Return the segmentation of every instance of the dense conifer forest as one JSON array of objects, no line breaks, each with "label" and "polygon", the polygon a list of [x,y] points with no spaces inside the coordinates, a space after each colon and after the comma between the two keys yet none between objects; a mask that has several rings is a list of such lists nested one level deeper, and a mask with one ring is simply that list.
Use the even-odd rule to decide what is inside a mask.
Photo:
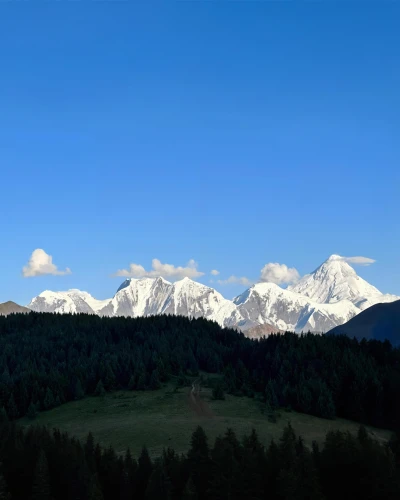
[{"label": "dense conifer forest", "polygon": [[0,498],[11,500],[204,500],[278,499],[283,500],[335,500],[339,498],[398,499],[400,494],[400,448],[398,439],[394,438],[389,445],[382,446],[370,438],[364,427],[360,428],[357,436],[338,431],[327,434],[324,444],[320,449],[314,442],[312,449],[308,449],[289,424],[278,442],[263,445],[254,431],[240,443],[233,431],[229,429],[213,443],[208,443],[207,437],[200,426],[193,434],[187,455],[179,455],[171,448],[165,449],[161,457],[152,461],[145,447],[139,457],[133,457],[129,451],[119,455],[111,448],[103,449],[95,443],[91,434],[83,444],[56,430],[52,432],[33,425],[26,430],[4,420],[0,424]]},{"label": "dense conifer forest", "polygon": [[160,316],[144,318],[103,318],[87,315],[65,315],[32,313],[0,317],[0,400],[3,416],[11,420],[27,415],[33,418],[36,413],[88,395],[97,395],[120,388],[140,390],[157,388],[172,376],[183,378],[188,375],[196,376],[200,371],[223,374],[223,389],[229,393],[259,398],[269,408],[284,407],[326,418],[338,416],[381,427],[396,429],[400,420],[400,350],[393,348],[389,342],[359,341],[342,336],[297,335],[289,333],[269,337],[260,341],[248,339],[235,331],[222,328],[208,320],[169,316]]}]

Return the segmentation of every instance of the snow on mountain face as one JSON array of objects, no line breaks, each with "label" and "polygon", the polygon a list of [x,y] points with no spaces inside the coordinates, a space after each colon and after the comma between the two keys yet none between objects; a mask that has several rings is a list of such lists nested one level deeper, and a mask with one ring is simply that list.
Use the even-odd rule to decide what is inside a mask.
[{"label": "snow on mountain face", "polygon": [[173,284],[161,278],[128,279],[121,285],[113,299],[101,310],[98,314],[112,316],[146,316],[158,314],[167,314],[180,315],[197,318],[202,317],[218,322],[222,326],[235,326],[241,323],[245,323],[232,302],[226,299],[214,289],[185,278]]},{"label": "snow on mountain face", "polygon": [[33,311],[42,312],[75,313],[79,313],[98,314],[99,310],[105,306],[108,301],[101,301],[94,298],[89,294],[79,290],[73,289],[65,292],[54,292],[46,290],[32,300],[27,307]]},{"label": "snow on mountain face", "polygon": [[316,302],[321,303],[335,303],[347,299],[354,303],[360,300],[360,298],[365,298],[378,295],[382,295],[380,291],[358,276],[353,268],[338,255],[333,255],[311,274],[305,276],[295,285],[287,288],[290,290],[310,298]]},{"label": "snow on mountain face", "polygon": [[319,304],[302,295],[281,288],[277,285],[272,283],[260,283],[253,286],[241,295],[235,298],[234,302],[243,316],[250,321],[260,324],[267,323],[281,330],[300,331],[327,331],[332,324],[336,325],[351,318],[359,312],[351,302],[344,300],[337,304]]},{"label": "snow on mountain face", "polygon": [[333,255],[311,274],[304,276],[296,285],[283,289],[272,283],[257,283],[232,301],[226,299],[214,289],[186,278],[172,284],[161,277],[157,278],[127,279],[123,282],[112,299],[97,300],[88,293],[77,290],[70,290],[66,292],[56,292],[46,291],[34,298],[28,306],[32,310],[45,312],[97,314],[101,316],[127,316],[134,317],[161,314],[181,315],[195,318],[202,317],[218,322],[222,326],[239,328],[244,331],[252,329],[258,325],[270,325],[271,329],[283,330],[325,332],[349,320],[363,310],[378,302],[391,302],[400,298],[392,295],[385,295],[357,275],[353,268],[338,255]]},{"label": "snow on mountain face", "polygon": [[288,290],[298,293],[309,298],[318,303],[334,304],[344,300],[348,300],[361,310],[363,310],[379,302],[390,302],[396,300],[396,296],[383,294],[376,288],[358,276],[353,268],[339,255],[333,255],[311,274],[305,276],[295,285],[288,287]]}]

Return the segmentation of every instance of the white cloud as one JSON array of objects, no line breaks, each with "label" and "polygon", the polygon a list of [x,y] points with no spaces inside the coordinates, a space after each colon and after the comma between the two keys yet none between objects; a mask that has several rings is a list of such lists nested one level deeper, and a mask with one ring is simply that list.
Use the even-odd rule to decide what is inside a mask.
[{"label": "white cloud", "polygon": [[261,270],[260,282],[271,282],[277,284],[288,284],[297,282],[299,280],[300,276],[298,272],[295,268],[288,268],[285,264],[273,263],[267,263]]},{"label": "white cloud", "polygon": [[239,277],[232,275],[227,279],[225,280],[218,280],[218,283],[222,285],[233,284],[238,284],[246,286],[250,286],[254,283],[251,281],[246,277]]},{"label": "white cloud", "polygon": [[130,277],[135,278],[151,277],[152,278],[161,276],[165,278],[177,279],[181,279],[185,277],[192,278],[197,278],[205,274],[197,270],[198,264],[192,259],[187,263],[186,267],[179,266],[177,267],[171,264],[164,264],[158,259],[152,259],[152,269],[147,271],[143,266],[135,263],[130,264],[129,269],[118,270],[114,276]]},{"label": "white cloud", "polygon": [[368,266],[376,262],[376,260],[366,257],[359,256],[356,256],[352,257],[343,257],[340,259],[350,264],[360,265],[364,266]]},{"label": "white cloud", "polygon": [[56,265],[52,261],[52,256],[48,254],[42,249],[35,249],[32,253],[28,263],[25,267],[24,265],[22,272],[24,277],[34,277],[44,275],[64,275],[71,274],[71,270],[67,267],[64,271],[58,269]]},{"label": "white cloud", "polygon": [[211,271],[211,275],[216,276],[220,274],[220,273],[219,271],[214,269],[214,270]]}]

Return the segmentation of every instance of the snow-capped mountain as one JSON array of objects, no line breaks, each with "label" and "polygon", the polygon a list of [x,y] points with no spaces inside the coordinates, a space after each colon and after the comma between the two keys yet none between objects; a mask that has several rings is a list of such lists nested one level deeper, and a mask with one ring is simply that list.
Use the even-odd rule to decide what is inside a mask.
[{"label": "snow-capped mountain", "polygon": [[80,313],[97,314],[109,303],[109,299],[105,300],[97,300],[88,293],[77,289],[72,289],[67,291],[55,292],[47,290],[31,300],[27,307],[33,311],[42,312],[73,313]]},{"label": "snow-capped mountain", "polygon": [[97,314],[101,316],[128,316],[133,317],[166,314],[181,315],[194,318],[203,317],[217,322],[222,326],[246,328],[256,325],[244,319],[233,302],[225,298],[214,289],[186,278],[172,284],[161,277],[157,278],[127,279],[121,285],[112,299],[100,301],[95,299],[88,293],[77,290],[71,290],[64,292],[55,292],[45,291],[33,299],[28,306],[32,310],[40,312],[75,313],[82,313]]},{"label": "snow-capped mountain", "polygon": [[358,276],[353,268],[339,255],[333,255],[311,274],[304,276],[296,285],[288,287],[288,290],[298,293],[307,297],[318,303],[334,304],[344,300],[348,300],[354,304],[359,309],[363,310],[377,303],[384,302],[392,302],[398,298],[392,295],[383,294],[376,288]]},{"label": "snow-capped mountain", "polygon": [[360,311],[349,301],[343,300],[336,304],[321,304],[311,300],[300,294],[284,289],[273,283],[257,283],[233,300],[243,317],[249,321],[258,324],[267,323],[281,330],[300,331],[317,331],[322,332],[327,331],[337,325],[347,321]]},{"label": "snow-capped mountain", "polygon": [[362,310],[376,303],[393,301],[400,298],[392,295],[385,295],[357,275],[353,268],[341,256],[333,255],[312,273],[303,277],[296,285],[284,289],[272,283],[257,283],[231,301],[225,298],[214,289],[186,278],[172,284],[161,277],[155,278],[127,279],[121,285],[112,299],[97,300],[86,292],[71,290],[64,292],[45,291],[33,299],[27,307],[36,311],[66,313],[82,313],[97,314],[101,316],[146,316],[158,314],[171,314],[192,317],[204,317],[217,322],[222,326],[235,327],[244,331],[252,329],[252,337],[257,330],[253,329],[259,325],[269,325],[272,330],[280,330],[325,332],[348,321]]}]

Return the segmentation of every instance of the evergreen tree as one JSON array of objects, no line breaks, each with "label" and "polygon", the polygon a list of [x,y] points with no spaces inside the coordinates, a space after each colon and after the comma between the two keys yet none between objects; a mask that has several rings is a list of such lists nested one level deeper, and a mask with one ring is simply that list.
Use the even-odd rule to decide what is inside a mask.
[{"label": "evergreen tree", "polygon": [[28,418],[32,419],[32,420],[36,418],[37,414],[36,406],[31,402],[28,408],[27,414]]},{"label": "evergreen tree", "polygon": [[151,374],[149,386],[150,390],[156,390],[160,388],[161,387],[161,383],[159,377],[158,370],[153,370],[152,374]]},{"label": "evergreen tree", "polygon": [[139,498],[144,498],[147,488],[150,477],[153,469],[153,465],[146,447],[143,447],[140,456],[138,460],[138,466],[136,486],[136,491]]},{"label": "evergreen tree", "polygon": [[186,484],[182,494],[182,500],[198,500],[199,498],[198,493],[197,495],[195,484],[194,486],[193,478],[190,476]]},{"label": "evergreen tree", "polygon": [[105,396],[105,389],[102,380],[100,379],[96,386],[94,394],[95,396],[99,396],[101,397]]},{"label": "evergreen tree", "polygon": [[43,450],[40,450],[37,460],[35,472],[32,489],[32,500],[50,500],[51,496],[49,474],[48,464],[46,456]]},{"label": "evergreen tree", "polygon": [[212,396],[214,400],[224,400],[225,398],[224,390],[222,384],[218,384],[213,388],[212,392]]},{"label": "evergreen tree", "polygon": [[154,467],[150,477],[146,491],[146,500],[169,500],[170,498],[171,485],[168,477],[161,461],[159,461]]},{"label": "evergreen tree", "polygon": [[196,430],[193,433],[191,439],[191,445],[188,453],[189,471],[193,482],[194,488],[199,500],[207,499],[207,491],[209,486],[210,476],[210,462],[208,442],[206,435],[202,427],[198,426]]},{"label": "evergreen tree", "polygon": [[11,496],[5,479],[2,470],[2,464],[0,464],[0,500],[11,500]]},{"label": "evergreen tree", "polygon": [[11,393],[7,405],[7,414],[9,419],[12,420],[16,419],[18,416],[18,410],[14,397],[13,393]]},{"label": "evergreen tree", "polygon": [[84,396],[84,392],[80,379],[78,379],[75,385],[75,389],[74,391],[75,395],[75,399],[78,400],[82,399]]},{"label": "evergreen tree", "polygon": [[136,379],[134,375],[131,375],[128,385],[128,389],[132,391],[136,389]]},{"label": "evergreen tree", "polygon": [[49,387],[47,387],[46,394],[43,402],[43,406],[45,410],[47,410],[52,408],[55,406],[55,402],[54,395],[52,391]]},{"label": "evergreen tree", "polygon": [[3,423],[8,422],[8,417],[6,409],[2,406],[1,408],[0,406],[0,424]]}]

